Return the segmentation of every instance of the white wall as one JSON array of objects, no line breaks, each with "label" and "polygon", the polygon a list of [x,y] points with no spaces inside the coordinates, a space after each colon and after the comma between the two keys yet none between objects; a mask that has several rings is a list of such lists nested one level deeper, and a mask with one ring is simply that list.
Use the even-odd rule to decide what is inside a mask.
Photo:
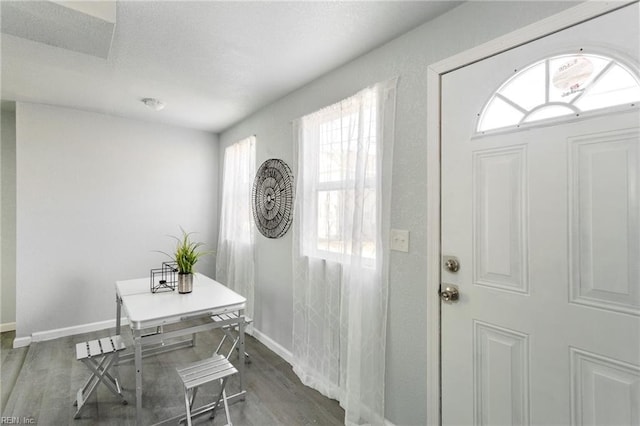
[{"label": "white wall", "polygon": [[1,237],[0,258],[0,331],[7,331],[13,329],[16,316],[15,302],[16,298],[16,288],[15,284],[16,272],[15,262],[16,218],[15,214],[16,206],[16,143],[15,110],[3,108],[0,114],[1,119],[0,128],[1,133],[0,140],[0,191],[1,195],[0,212],[0,233]]},{"label": "white wall", "polygon": [[[213,248],[217,240],[218,206],[218,136],[209,133],[153,124],[93,113],[36,104],[18,103],[16,109],[17,153],[17,339],[26,338],[36,333],[115,319],[115,280],[148,276],[150,268],[157,267],[167,258],[154,250],[172,251],[175,242],[166,235],[180,235],[179,226],[198,233],[196,238]],[[198,271],[214,276],[215,263],[213,256],[197,265]]]},{"label": "white wall", "polygon": [[[427,351],[424,334],[426,327],[425,299],[438,296],[426,294],[426,248],[429,237],[426,233],[426,159],[429,154],[426,149],[426,68],[431,64],[569,7],[577,2],[503,2],[478,1],[467,3],[366,55],[328,74],[267,107],[221,134],[221,149],[243,137],[257,134],[257,165],[269,158],[280,158],[293,166],[292,136],[291,121],[344,98],[373,83],[399,76],[394,161],[392,207],[392,228],[410,229],[410,253],[392,252],[388,330],[386,402],[386,418],[397,425],[416,425],[426,423],[426,367]],[[291,349],[292,318],[291,235],[291,231],[279,240],[270,240],[257,235],[255,328],[287,350]]]}]

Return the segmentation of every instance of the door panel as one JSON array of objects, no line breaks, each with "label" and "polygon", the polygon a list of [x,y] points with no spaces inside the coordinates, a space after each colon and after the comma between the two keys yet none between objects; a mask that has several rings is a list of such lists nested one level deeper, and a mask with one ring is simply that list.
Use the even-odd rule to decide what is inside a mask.
[{"label": "door panel", "polygon": [[571,353],[571,372],[574,379],[572,386],[572,412],[575,424],[610,425],[636,425],[640,423],[637,401],[638,385],[638,373],[636,367],[609,358],[572,348]]},{"label": "door panel", "polygon": [[596,136],[591,135],[572,139],[569,163],[570,173],[569,191],[571,196],[570,216],[571,236],[571,302],[619,312],[635,313],[640,305],[639,278],[636,266],[640,257],[638,240],[632,237],[639,235],[638,199],[636,187],[640,163],[638,141],[640,136],[637,130],[604,133]]},{"label": "door panel", "polygon": [[474,370],[475,418],[482,424],[492,425],[511,424],[527,424],[529,416],[529,368],[528,364],[529,346],[529,336],[519,332],[502,328],[478,321],[474,321]]},{"label": "door panel", "polygon": [[472,205],[474,243],[473,248],[474,269],[473,283],[493,288],[528,294],[527,259],[526,241],[527,237],[526,190],[527,186],[526,161],[526,146],[521,145],[510,147],[476,151],[472,153],[473,185]]},{"label": "door panel", "polygon": [[567,52],[586,52],[628,59],[638,74],[639,6],[635,4],[448,74],[442,78],[442,254],[458,257],[461,266],[457,272],[442,270],[442,282],[459,286],[459,301],[441,303],[442,415],[444,425],[480,425],[639,424],[640,399],[640,119],[637,106],[589,117],[575,117],[511,131],[476,136],[474,128],[485,101],[518,69],[543,58]]}]

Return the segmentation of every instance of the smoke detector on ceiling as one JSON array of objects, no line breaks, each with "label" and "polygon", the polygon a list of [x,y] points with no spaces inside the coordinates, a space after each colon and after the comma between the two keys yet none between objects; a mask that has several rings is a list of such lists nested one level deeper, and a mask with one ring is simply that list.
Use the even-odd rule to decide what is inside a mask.
[{"label": "smoke detector on ceiling", "polygon": [[141,100],[146,106],[154,110],[155,111],[159,111],[165,108],[166,104],[163,102],[157,99],[153,98],[145,98]]}]

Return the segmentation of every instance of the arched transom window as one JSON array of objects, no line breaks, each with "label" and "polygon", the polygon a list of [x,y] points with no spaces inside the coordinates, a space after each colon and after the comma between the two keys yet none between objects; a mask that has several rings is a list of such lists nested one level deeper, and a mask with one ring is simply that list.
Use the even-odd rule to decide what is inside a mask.
[{"label": "arched transom window", "polygon": [[491,130],[516,127],[526,124],[559,117],[576,116],[588,111],[604,110],[613,107],[637,105],[640,100],[640,84],[638,76],[618,61],[601,55],[581,54],[571,54],[552,57],[537,62],[518,72],[502,85],[489,100],[478,117],[477,132],[481,133]]}]

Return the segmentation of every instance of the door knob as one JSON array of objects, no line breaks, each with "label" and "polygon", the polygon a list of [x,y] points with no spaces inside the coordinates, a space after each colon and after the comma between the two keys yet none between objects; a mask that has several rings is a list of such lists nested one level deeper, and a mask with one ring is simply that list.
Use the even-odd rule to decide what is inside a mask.
[{"label": "door knob", "polygon": [[443,262],[446,269],[451,272],[456,272],[459,270],[460,266],[458,259],[454,256],[443,256]]},{"label": "door knob", "polygon": [[446,302],[454,302],[458,300],[459,298],[459,294],[458,287],[454,285],[448,285],[448,284],[444,287],[445,288],[440,290],[440,299]]}]

